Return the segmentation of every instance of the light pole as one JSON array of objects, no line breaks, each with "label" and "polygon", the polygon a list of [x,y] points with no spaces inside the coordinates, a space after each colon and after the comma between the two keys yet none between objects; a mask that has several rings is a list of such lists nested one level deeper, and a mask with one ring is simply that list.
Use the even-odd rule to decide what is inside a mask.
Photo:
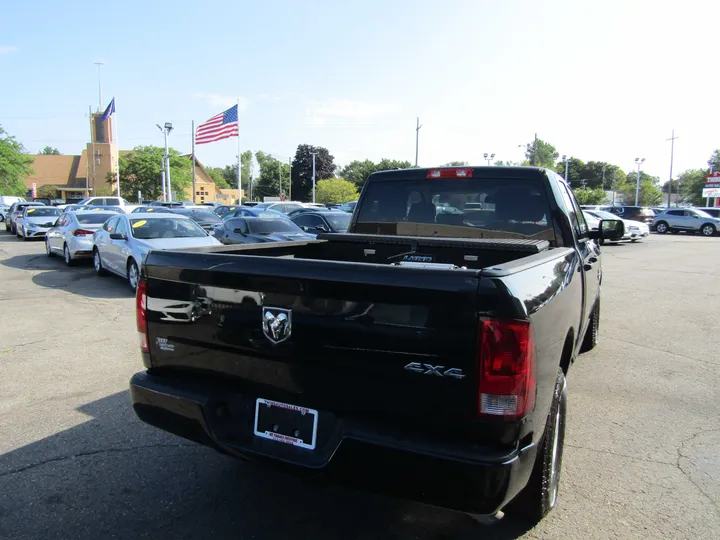
[{"label": "light pole", "polygon": [[169,152],[168,137],[173,128],[172,124],[170,122],[166,122],[162,128],[158,123],[156,125],[160,131],[164,134],[165,146],[164,165],[165,175],[165,182],[166,188],[164,197],[165,201],[171,201],[172,197],[170,173],[169,160]]},{"label": "light pole", "polygon": [[565,164],[565,182],[568,183],[569,159],[570,161],[571,157],[564,155],[563,154],[562,159]]},{"label": "light pole", "polygon": [[419,117],[417,117],[416,120],[416,146],[415,165],[416,169],[418,166],[419,144],[419,131],[422,126],[419,122]]},{"label": "light pole", "polygon": [[315,203],[315,194],[316,174],[316,157],[317,153],[311,153],[312,157],[312,202]]},{"label": "light pole", "polygon": [[487,160],[487,163],[489,167],[494,159],[495,155],[493,152],[492,154],[484,153],[484,159]]},{"label": "light pole", "polygon": [[635,206],[639,206],[640,177],[640,173],[641,165],[645,162],[645,158],[635,158],[635,162],[637,165],[637,174],[636,189]]}]

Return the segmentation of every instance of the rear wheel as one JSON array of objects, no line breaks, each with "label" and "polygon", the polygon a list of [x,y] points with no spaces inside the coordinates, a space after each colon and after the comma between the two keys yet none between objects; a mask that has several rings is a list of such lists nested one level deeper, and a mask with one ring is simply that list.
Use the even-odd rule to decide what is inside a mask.
[{"label": "rear wheel", "polygon": [[46,237],[45,245],[46,249],[46,253],[48,257],[52,257],[53,255],[53,253],[48,239]]},{"label": "rear wheel", "polygon": [[705,236],[714,236],[716,232],[716,229],[714,225],[710,224],[704,224],[701,228],[700,230],[704,237]]},{"label": "rear wheel", "polygon": [[595,305],[591,314],[587,329],[581,346],[580,353],[584,353],[589,351],[596,347],[598,342],[599,336],[600,303],[599,299]]},{"label": "rear wheel", "polygon": [[127,266],[127,274],[128,282],[133,290],[134,291],[136,290],[138,285],[140,276],[138,267],[134,260],[130,259]]},{"label": "rear wheel", "polygon": [[508,506],[508,513],[518,515],[537,523],[543,518],[556,506],[562,461],[564,441],[567,397],[567,383],[561,368],[557,377],[552,405],[547,420],[542,440],[528,484]]},{"label": "rear wheel", "polygon": [[655,228],[657,232],[661,234],[665,234],[670,231],[667,223],[663,221],[661,221],[657,223]]},{"label": "rear wheel", "polygon": [[93,251],[93,264],[95,271],[98,276],[105,276],[106,272],[103,265],[100,254],[96,247]]},{"label": "rear wheel", "polygon": [[65,263],[68,267],[73,266],[75,261],[73,259],[71,253],[67,244],[65,244],[63,250],[64,261]]}]

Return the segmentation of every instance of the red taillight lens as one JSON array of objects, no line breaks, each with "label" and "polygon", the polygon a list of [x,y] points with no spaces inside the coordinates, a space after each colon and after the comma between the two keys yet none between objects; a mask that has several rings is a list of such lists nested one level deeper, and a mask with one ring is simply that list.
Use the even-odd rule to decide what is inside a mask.
[{"label": "red taillight lens", "polygon": [[479,367],[480,371],[479,394],[479,414],[484,415],[511,418],[519,418],[524,416],[535,407],[535,348],[530,323],[526,321],[504,320],[489,319],[480,321],[480,340]]},{"label": "red taillight lens", "polygon": [[77,229],[72,232],[73,236],[80,236],[93,235],[95,231],[81,229]]},{"label": "red taillight lens", "polygon": [[145,352],[149,352],[147,332],[147,320],[146,316],[147,298],[147,282],[144,280],[140,280],[137,287],[136,294],[136,316],[137,330],[139,334],[141,351]]},{"label": "red taillight lens", "polygon": [[438,178],[472,178],[473,170],[472,168],[442,168],[438,169],[433,169],[429,170],[427,174],[427,178],[437,179]]}]

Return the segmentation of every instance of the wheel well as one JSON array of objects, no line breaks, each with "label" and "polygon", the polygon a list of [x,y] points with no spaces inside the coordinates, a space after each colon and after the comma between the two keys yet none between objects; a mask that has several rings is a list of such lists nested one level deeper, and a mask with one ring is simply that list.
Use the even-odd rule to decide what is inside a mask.
[{"label": "wheel well", "polygon": [[139,270],[139,265],[138,267],[137,263],[132,256],[130,256],[127,261],[126,264],[126,270],[130,271],[129,270],[131,262],[132,263],[134,263],[138,268]]},{"label": "wheel well", "polygon": [[714,223],[705,222],[707,223],[703,223],[700,228],[702,228],[701,229],[707,225],[709,225],[713,227],[713,228],[717,228]]},{"label": "wheel well", "polygon": [[574,345],[574,333],[572,329],[570,329],[567,334],[563,348],[560,366],[564,374],[567,375],[569,368],[571,364],[572,360]]}]

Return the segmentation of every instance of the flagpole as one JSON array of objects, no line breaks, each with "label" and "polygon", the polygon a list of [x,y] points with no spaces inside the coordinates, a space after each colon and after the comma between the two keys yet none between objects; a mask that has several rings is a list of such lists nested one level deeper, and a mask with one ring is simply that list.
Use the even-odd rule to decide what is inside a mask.
[{"label": "flagpole", "polygon": [[194,119],[192,122],[192,184],[192,194],[193,192],[192,199],[193,203],[196,203],[196,173],[195,166],[196,168],[195,160],[196,162],[195,151],[195,134]]},{"label": "flagpole", "polygon": [[237,100],[238,130],[238,188],[238,204],[242,204],[241,179],[241,148],[239,132],[239,97]]},{"label": "flagpole", "polygon": [[[112,113],[114,117],[112,121],[115,133],[114,138],[115,138],[116,152],[116,173],[117,193],[117,197],[120,198],[120,186],[119,163],[119,147],[117,122],[117,118],[116,105],[114,104]],[[113,98],[113,104],[114,102],[114,96]]]}]

